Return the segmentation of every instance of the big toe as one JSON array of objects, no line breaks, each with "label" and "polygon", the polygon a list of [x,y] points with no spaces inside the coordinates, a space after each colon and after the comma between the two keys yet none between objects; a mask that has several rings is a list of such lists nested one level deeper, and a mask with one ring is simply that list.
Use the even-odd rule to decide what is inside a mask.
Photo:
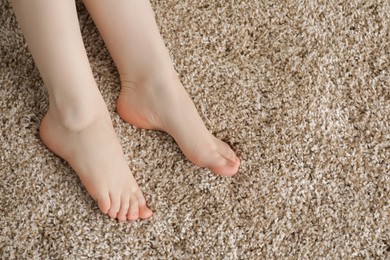
[{"label": "big toe", "polygon": [[139,190],[135,192],[134,195],[137,201],[138,207],[139,218],[144,219],[150,218],[151,217],[153,213],[151,209],[150,210],[146,204],[146,201],[144,196],[140,190]]},{"label": "big toe", "polygon": [[216,149],[219,154],[226,159],[232,162],[235,162],[239,160],[235,153],[228,144],[214,137],[214,138],[216,141],[217,145],[217,149]]},{"label": "big toe", "polygon": [[240,166],[240,161],[238,158],[234,161],[228,160],[222,156],[218,156],[220,157],[216,160],[215,160],[213,164],[208,167],[210,170],[222,176],[233,176],[238,172],[239,164]]},{"label": "big toe", "polygon": [[212,171],[220,175],[225,176],[232,176],[236,174],[238,170],[240,164],[240,160],[239,159],[231,148],[225,143],[219,140],[217,142],[217,146],[214,157],[211,164],[210,164],[208,168]]}]

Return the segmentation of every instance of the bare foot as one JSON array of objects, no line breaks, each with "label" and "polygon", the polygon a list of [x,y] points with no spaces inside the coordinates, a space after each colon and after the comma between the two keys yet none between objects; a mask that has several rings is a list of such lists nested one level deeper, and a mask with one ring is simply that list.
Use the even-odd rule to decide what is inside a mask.
[{"label": "bare foot", "polygon": [[92,106],[83,106],[87,109],[72,108],[70,111],[63,113],[51,107],[42,121],[40,128],[40,135],[42,140],[47,147],[59,156],[68,161],[79,177],[89,193],[98,203],[100,209],[104,214],[108,214],[112,218],[117,218],[121,221],[129,220],[144,219],[149,218],[153,213],[146,205],[145,199],[141,191],[129,169],[120,145],[113,128],[108,111],[107,111],[103,100],[100,100]]},{"label": "bare foot", "polygon": [[123,120],[140,128],[160,130],[169,133],[175,140],[187,158],[197,165],[203,167],[207,167],[212,171],[223,176],[231,176],[237,173],[240,162],[239,158],[235,154],[227,144],[213,136],[206,128],[193,103],[181,83],[176,74],[174,72],[171,77],[156,77],[145,79],[137,83],[129,81],[122,80],[122,85],[121,92],[117,101],[117,111]]}]

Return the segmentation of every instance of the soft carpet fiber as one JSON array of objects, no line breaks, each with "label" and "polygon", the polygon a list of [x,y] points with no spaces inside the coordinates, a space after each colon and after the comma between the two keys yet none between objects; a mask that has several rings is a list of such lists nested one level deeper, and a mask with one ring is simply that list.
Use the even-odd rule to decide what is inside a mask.
[{"label": "soft carpet fiber", "polygon": [[390,125],[390,2],[386,0],[353,1],[264,1],[256,0],[234,1],[182,0],[152,1],[160,29],[182,80],[210,130],[218,137],[230,143],[242,160],[242,166],[235,178],[222,178],[187,161],[171,138],[164,133],[137,129],[124,123],[115,113],[115,102],[119,89],[118,74],[99,34],[82,3],[77,3],[82,33],[97,83],[108,105],[131,169],[143,190],[155,214],[150,220],[131,223],[120,223],[102,215],[81,184],[77,176],[67,164],[44,147],[38,136],[39,122],[48,107],[47,93],[7,0],[0,0],[0,7],[0,130],[1,149],[0,158],[0,251],[2,259],[122,259],[270,259],[367,258],[385,259],[390,257]]}]

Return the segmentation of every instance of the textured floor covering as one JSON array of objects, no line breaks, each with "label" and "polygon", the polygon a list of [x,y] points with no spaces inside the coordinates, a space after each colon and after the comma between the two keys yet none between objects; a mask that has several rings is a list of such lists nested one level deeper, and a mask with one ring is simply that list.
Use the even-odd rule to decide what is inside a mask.
[{"label": "textured floor covering", "polygon": [[129,164],[155,213],[151,220],[122,224],[102,215],[69,166],[46,149],[38,138],[39,122],[48,106],[46,91],[7,0],[2,0],[0,19],[0,138],[1,144],[0,163],[0,252],[3,259],[43,258],[60,259],[82,259],[86,258],[123,259],[269,259],[368,258],[385,259],[390,257],[390,124],[390,4],[387,0],[369,1],[226,1],[186,0],[152,1],[163,36],[185,85],[210,130],[231,144],[241,157],[243,165],[235,178],[221,178],[188,162],[170,137],[163,133],[137,129],[123,123],[114,112],[114,104],[119,88],[118,74],[98,33],[82,4],[78,3],[81,28],[96,80],[111,111],[115,127],[123,145]]}]

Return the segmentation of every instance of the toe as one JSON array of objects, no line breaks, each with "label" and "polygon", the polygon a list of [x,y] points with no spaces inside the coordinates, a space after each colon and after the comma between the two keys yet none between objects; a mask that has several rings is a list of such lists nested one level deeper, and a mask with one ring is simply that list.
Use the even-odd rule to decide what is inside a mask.
[{"label": "toe", "polygon": [[147,207],[145,198],[141,191],[139,190],[135,192],[134,195],[136,198],[138,202],[139,208],[139,217],[142,219],[146,219],[152,216],[153,212]]},{"label": "toe", "polygon": [[108,212],[108,215],[112,218],[116,218],[120,208],[120,201],[121,203],[120,195],[110,193],[111,206]]},{"label": "toe", "polygon": [[117,215],[118,220],[122,221],[122,222],[126,221],[127,217],[126,215],[127,215],[129,207],[129,196],[127,195],[123,195],[122,194],[121,199],[120,209]]},{"label": "toe", "polygon": [[225,176],[232,176],[236,174],[238,170],[240,164],[240,160],[239,159],[229,145],[222,141],[216,138],[216,148],[213,156],[209,157],[212,158],[210,161],[211,162],[208,167],[210,170],[220,175]]},{"label": "toe", "polygon": [[139,215],[139,207],[138,202],[135,196],[133,195],[130,200],[130,205],[127,216],[128,219],[133,221],[138,219]]},{"label": "toe", "polygon": [[98,205],[100,209],[103,214],[107,214],[111,206],[109,194],[106,192],[99,197],[98,201]]},{"label": "toe", "polygon": [[218,148],[218,153],[224,157],[226,159],[232,162],[236,162],[238,159],[238,158],[235,153],[228,144],[218,139],[217,138]]},{"label": "toe", "polygon": [[142,219],[146,219],[150,218],[153,214],[152,210],[145,206],[140,206],[139,209],[139,217]]},{"label": "toe", "polygon": [[220,155],[216,157],[218,158],[216,159],[215,159],[213,164],[209,169],[215,173],[216,173],[222,176],[230,176],[228,177],[234,176],[237,172],[240,164],[239,160],[237,161],[231,161],[226,159],[221,155]]}]

